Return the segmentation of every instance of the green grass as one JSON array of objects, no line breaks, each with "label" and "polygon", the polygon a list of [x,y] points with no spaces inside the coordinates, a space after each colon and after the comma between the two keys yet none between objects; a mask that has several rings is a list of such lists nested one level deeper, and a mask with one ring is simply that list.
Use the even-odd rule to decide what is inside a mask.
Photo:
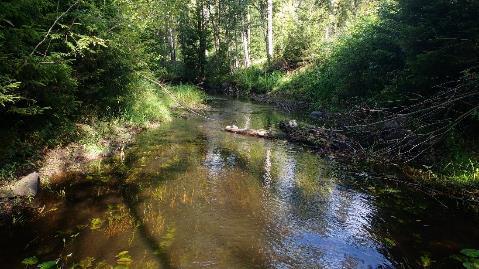
[{"label": "green grass", "polygon": [[183,84],[179,85],[167,86],[168,91],[174,95],[174,98],[168,95],[165,96],[167,100],[167,104],[169,108],[180,109],[184,106],[190,109],[197,109],[202,105],[206,98],[206,94],[201,90],[197,86],[189,84]]},{"label": "green grass", "polygon": [[259,65],[250,66],[252,67],[237,70],[230,78],[232,83],[243,92],[246,94],[255,93],[260,94],[264,94],[275,90],[279,88],[284,82],[285,76],[286,78],[286,73],[278,70],[268,71],[263,67]]},{"label": "green grass", "polygon": [[127,97],[127,106],[123,117],[127,120],[138,124],[142,124],[150,122],[169,122],[172,118],[172,111],[178,109],[185,107],[192,109],[199,107],[203,103],[206,98],[205,93],[195,86],[186,84],[178,85],[170,85],[166,86],[166,91],[158,86],[154,85],[147,81],[142,81],[131,95]]},{"label": "green grass", "polygon": [[451,132],[444,143],[445,152],[441,155],[443,160],[437,169],[441,179],[450,183],[466,187],[469,186],[479,188],[479,158],[477,152],[478,148],[474,139],[465,139],[467,138],[465,134],[456,132]]},{"label": "green grass", "polygon": [[472,186],[479,187],[479,160],[470,158],[470,159],[459,161],[453,160],[447,164],[444,168],[442,172],[444,179],[453,183],[456,185],[468,186]]}]

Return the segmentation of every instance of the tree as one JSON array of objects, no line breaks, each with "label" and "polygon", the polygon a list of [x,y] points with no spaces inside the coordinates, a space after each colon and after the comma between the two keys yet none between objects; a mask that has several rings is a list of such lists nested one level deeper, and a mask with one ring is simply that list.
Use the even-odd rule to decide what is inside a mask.
[{"label": "tree", "polygon": [[273,0],[267,0],[267,27],[267,39],[266,43],[267,49],[267,56],[269,61],[271,61],[274,55],[273,54],[273,49],[274,51],[273,44]]}]

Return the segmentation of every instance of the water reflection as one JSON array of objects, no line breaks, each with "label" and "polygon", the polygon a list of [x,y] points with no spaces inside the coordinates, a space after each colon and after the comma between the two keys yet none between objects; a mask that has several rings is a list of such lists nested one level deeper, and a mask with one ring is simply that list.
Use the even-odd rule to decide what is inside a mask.
[{"label": "water reflection", "polygon": [[[392,268],[403,264],[416,266],[422,255],[420,251],[408,251],[398,246],[404,229],[412,230],[411,234],[422,234],[421,230],[411,225],[404,226],[404,219],[415,219],[417,216],[402,217],[400,213],[405,211],[404,201],[409,201],[408,194],[397,193],[392,204],[390,194],[381,195],[350,184],[333,176],[330,163],[306,150],[282,141],[274,141],[240,136],[223,132],[222,127],[235,124],[241,127],[269,129],[284,116],[268,107],[239,101],[225,100],[211,104],[218,109],[209,116],[216,120],[179,119],[158,129],[142,134],[135,145],[128,150],[125,162],[104,163],[95,173],[68,180],[60,189],[66,189],[65,199],[49,193],[42,197],[47,213],[23,230],[23,236],[16,247],[10,248],[0,242],[0,258],[11,268],[21,268],[20,262],[23,258],[35,255],[44,260],[60,258],[60,263],[67,265],[86,263],[92,268],[124,262],[134,268]],[[383,221],[391,215],[402,219],[403,223]],[[473,239],[477,235],[472,222],[469,232]],[[414,262],[401,260],[404,255],[411,257]],[[419,212],[415,205],[410,205],[414,212]],[[377,190],[388,190],[384,186]]]}]

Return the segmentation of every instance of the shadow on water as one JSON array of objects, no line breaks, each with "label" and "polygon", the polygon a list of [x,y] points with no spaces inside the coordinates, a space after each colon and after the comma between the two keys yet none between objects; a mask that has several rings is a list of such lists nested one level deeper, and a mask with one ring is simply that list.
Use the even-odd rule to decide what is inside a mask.
[{"label": "shadow on water", "polygon": [[137,230],[145,244],[149,249],[149,251],[155,255],[158,259],[157,260],[158,264],[164,269],[172,269],[176,268],[170,264],[168,255],[166,250],[160,247],[160,241],[156,238],[152,236],[137,209],[139,202],[134,199],[133,197],[138,194],[137,186],[131,184],[129,185],[123,185],[122,190],[123,197],[125,205],[128,207],[131,216],[134,220],[137,225]]},{"label": "shadow on water", "polygon": [[232,124],[252,128],[269,128],[285,116],[269,107],[235,100],[224,100],[212,103],[214,110],[210,114],[214,121],[193,118],[176,120],[157,129],[141,134],[134,145],[128,150],[125,162],[111,160],[93,165],[88,173],[67,175],[63,181],[41,195],[36,201],[45,209],[38,218],[15,228],[0,230],[0,259],[4,268],[23,268],[21,261],[27,257],[36,256],[42,261],[60,259],[60,264],[70,267],[75,264],[81,268],[100,268],[104,265],[127,265],[134,268],[415,268],[429,266],[433,268],[456,268],[461,265],[451,257],[464,248],[479,248],[479,214],[446,200],[447,208],[426,196],[399,185],[370,179],[363,173],[346,173],[342,164],[323,159],[303,148],[281,141],[273,141],[239,136],[223,132],[222,127]]}]

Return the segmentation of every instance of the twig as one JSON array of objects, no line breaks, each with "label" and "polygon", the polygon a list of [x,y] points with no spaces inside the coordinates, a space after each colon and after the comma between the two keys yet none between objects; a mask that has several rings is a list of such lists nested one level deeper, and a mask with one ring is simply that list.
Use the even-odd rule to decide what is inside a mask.
[{"label": "twig", "polygon": [[44,43],[49,36],[54,27],[55,27],[62,17],[64,17],[74,6],[78,4],[80,0],[78,0],[68,7],[68,9],[58,16],[54,22],[48,30],[46,34],[42,40],[35,46],[33,50],[30,54],[30,56],[32,56],[38,48],[40,46]]}]

